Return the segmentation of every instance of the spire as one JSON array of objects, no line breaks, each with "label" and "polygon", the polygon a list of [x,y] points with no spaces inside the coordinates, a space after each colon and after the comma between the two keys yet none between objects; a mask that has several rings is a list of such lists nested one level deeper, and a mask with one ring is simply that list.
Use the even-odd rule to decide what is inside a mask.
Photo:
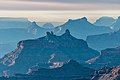
[{"label": "spire", "polygon": [[67,29],[66,28],[65,34],[70,34],[70,31]]},{"label": "spire", "polygon": [[81,20],[87,21],[87,19],[88,18],[85,17],[81,18]]},{"label": "spire", "polygon": [[33,20],[32,25],[37,25],[35,21],[34,22]]},{"label": "spire", "polygon": [[54,35],[53,31],[49,32],[46,32],[47,36],[51,36]]},{"label": "spire", "polygon": [[70,37],[71,35],[69,30],[67,28],[65,32],[62,36]]},{"label": "spire", "polygon": [[47,36],[51,35],[51,33],[50,32],[46,32]]}]

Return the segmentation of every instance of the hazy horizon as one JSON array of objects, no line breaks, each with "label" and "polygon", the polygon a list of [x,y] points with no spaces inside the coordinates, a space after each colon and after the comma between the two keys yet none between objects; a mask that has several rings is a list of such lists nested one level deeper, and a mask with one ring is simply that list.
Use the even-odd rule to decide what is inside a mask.
[{"label": "hazy horizon", "polygon": [[87,17],[89,21],[93,23],[93,22],[97,21],[95,20],[101,17],[106,16],[115,18],[119,17],[120,11],[118,10],[114,10],[114,12],[113,12],[110,10],[100,10],[84,11],[21,11],[11,10],[13,11],[9,10],[11,11],[7,10],[9,11],[5,10],[1,10],[3,11],[0,11],[0,17],[6,17],[21,18],[27,18],[31,21],[42,22],[65,22],[69,19],[78,19],[83,17]]},{"label": "hazy horizon", "polygon": [[0,0],[0,17],[24,17],[30,19],[31,21],[44,22],[64,22],[68,20],[69,19],[74,19],[84,17],[84,16],[89,18],[87,19],[91,22],[93,22],[98,18],[102,16],[108,16],[116,18],[119,16],[120,12],[120,1],[118,0]]}]

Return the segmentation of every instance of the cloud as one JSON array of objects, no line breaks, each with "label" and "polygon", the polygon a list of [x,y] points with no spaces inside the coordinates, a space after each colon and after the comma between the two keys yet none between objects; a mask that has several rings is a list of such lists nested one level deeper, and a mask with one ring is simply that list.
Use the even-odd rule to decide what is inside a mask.
[{"label": "cloud", "polygon": [[19,1],[21,2],[15,1],[10,1],[6,2],[2,1],[4,2],[0,2],[0,9],[3,10],[75,10],[84,9],[88,9],[86,8],[85,8],[83,4],[79,5],[80,4],[74,4],[62,3],[48,2],[23,2]]},{"label": "cloud", "polygon": [[107,4],[112,3],[118,3],[116,4],[120,3],[120,0],[6,0],[9,1],[22,1],[35,2],[52,2],[65,3],[109,3]]},{"label": "cloud", "polygon": [[105,10],[103,9],[108,10],[113,9],[117,10],[120,9],[120,4],[119,6],[120,0],[5,0],[7,1],[3,0],[0,0],[0,10],[99,10],[97,9],[101,10]]}]

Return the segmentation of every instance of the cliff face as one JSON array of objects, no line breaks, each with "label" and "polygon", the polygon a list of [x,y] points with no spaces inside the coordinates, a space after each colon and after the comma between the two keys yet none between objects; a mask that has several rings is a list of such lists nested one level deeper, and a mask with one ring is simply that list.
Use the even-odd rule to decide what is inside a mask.
[{"label": "cliff face", "polygon": [[87,43],[83,40],[81,39],[77,39],[72,36],[71,35],[69,31],[70,30],[66,30],[66,31],[63,35],[59,36],[54,35],[52,32],[47,32],[47,35],[43,37],[37,39],[31,40],[20,41],[18,44],[18,48],[14,51],[6,55],[1,59],[1,63],[8,66],[9,67],[5,70],[9,70],[11,74],[12,73],[23,73],[27,72],[28,68],[29,68],[37,64],[41,64],[41,66],[44,67],[42,64],[53,64],[55,65],[51,67],[61,66],[62,64],[63,63],[71,59],[73,59],[81,63],[82,63],[90,59],[99,55],[99,52],[96,51],[88,47]]},{"label": "cliff face", "polygon": [[103,50],[103,49],[115,47],[120,45],[120,30],[119,30],[115,32],[102,34],[98,35],[94,35],[88,36],[86,40],[89,46],[94,49],[99,50]]},{"label": "cliff face", "polygon": [[51,69],[40,68],[37,70],[31,70],[31,72],[27,74],[30,74],[28,75],[40,76],[44,76],[48,77],[49,76],[53,78],[63,78],[61,77],[67,78],[71,78],[71,80],[72,80],[72,76],[74,79],[76,76],[76,79],[82,78],[86,78],[90,79],[93,75],[94,74],[94,70],[83,66],[81,65],[77,62],[73,60],[71,60],[69,61],[62,66],[62,67]]},{"label": "cliff face", "polygon": [[[67,62],[63,64],[64,65],[58,68],[51,69],[41,68],[40,67],[38,68],[35,67],[35,69],[31,68],[30,68],[28,73],[26,74],[16,74],[12,77],[6,79],[9,80],[90,80],[92,77],[94,73],[94,70],[83,66],[81,65],[77,62],[73,60],[71,60]],[[0,80],[3,79],[3,80],[7,78],[2,77],[4,78],[0,78]]]},{"label": "cliff face", "polygon": [[18,45],[16,49],[10,53],[6,54],[5,56],[0,59],[0,62],[5,65],[11,66],[15,64],[15,60],[17,59],[19,54],[24,47],[23,46],[23,42],[19,42],[21,43],[18,43]]},{"label": "cliff face", "polygon": [[91,79],[94,80],[119,80],[120,78],[120,66],[116,66],[118,67],[108,68],[106,68],[105,70],[105,68],[98,71],[96,75]]},{"label": "cliff face", "polygon": [[[97,68],[101,68],[106,66],[110,67],[119,66],[120,64],[120,47],[115,47],[117,48],[109,48],[101,51],[101,55],[96,58],[98,59],[95,59],[93,63],[91,65],[92,67]],[[89,62],[90,62],[90,61],[89,60]]]}]

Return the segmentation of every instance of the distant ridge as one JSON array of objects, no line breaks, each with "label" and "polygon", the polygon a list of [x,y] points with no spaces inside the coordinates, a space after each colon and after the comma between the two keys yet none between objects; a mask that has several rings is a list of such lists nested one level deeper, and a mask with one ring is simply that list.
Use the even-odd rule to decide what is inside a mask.
[{"label": "distant ridge", "polygon": [[94,49],[98,50],[102,50],[108,48],[116,47],[120,45],[120,30],[110,33],[107,33],[98,35],[94,35],[88,36],[86,40],[89,46]]},{"label": "distant ridge", "polygon": [[84,18],[73,20],[69,19],[67,22],[62,25],[55,28],[54,32],[58,35],[63,34],[66,29],[69,29],[72,35],[77,38],[82,39],[87,39],[85,38],[89,35],[102,34],[103,33],[112,32],[112,31],[109,27],[97,26],[94,25],[89,22],[88,22],[86,17],[82,17]]},{"label": "distant ridge", "polygon": [[27,27],[30,23],[30,21],[26,18],[16,18],[4,17],[0,17],[0,29],[1,29],[5,28],[3,29],[11,28],[27,28]]},{"label": "distant ridge", "polygon": [[120,28],[119,24],[120,26],[120,17],[119,17],[116,19],[112,18],[114,17],[110,17],[104,16],[106,17],[102,17],[97,20],[95,20],[97,21],[93,24],[97,26],[102,26],[109,27],[114,31],[118,31]]},{"label": "distant ridge", "polygon": [[117,20],[111,25],[114,30],[117,31],[120,29],[120,15]]},{"label": "distant ridge", "polygon": [[42,27],[46,29],[54,29],[55,28],[53,24],[51,23],[45,23]]},{"label": "distant ridge", "polygon": [[111,27],[112,25],[116,20],[112,17],[102,16],[104,17],[101,17],[95,21],[97,22],[94,23],[94,25],[98,26],[102,26]]}]

